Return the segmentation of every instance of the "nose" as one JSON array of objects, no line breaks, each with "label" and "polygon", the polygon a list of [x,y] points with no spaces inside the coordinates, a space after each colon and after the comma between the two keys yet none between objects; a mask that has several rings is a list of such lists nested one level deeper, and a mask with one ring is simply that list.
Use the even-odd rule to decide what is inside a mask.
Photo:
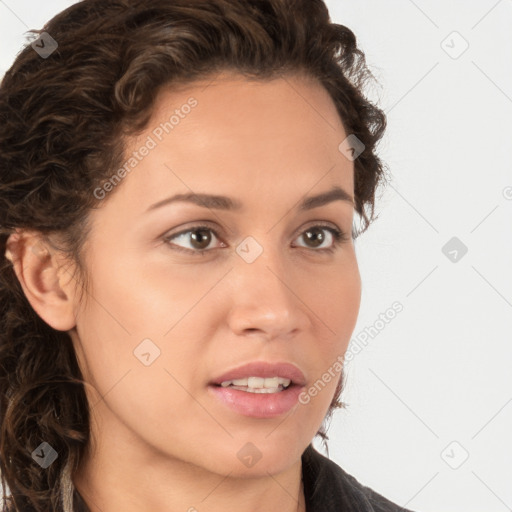
[{"label": "nose", "polygon": [[310,322],[308,314],[307,297],[301,297],[296,290],[300,288],[297,281],[299,275],[298,271],[285,262],[284,251],[276,249],[265,249],[251,264],[240,257],[236,262],[235,267],[230,273],[232,306],[229,313],[228,321],[233,332],[238,335],[243,336],[251,333],[255,335],[264,336],[269,341],[276,338],[285,339],[291,338],[308,329]]}]

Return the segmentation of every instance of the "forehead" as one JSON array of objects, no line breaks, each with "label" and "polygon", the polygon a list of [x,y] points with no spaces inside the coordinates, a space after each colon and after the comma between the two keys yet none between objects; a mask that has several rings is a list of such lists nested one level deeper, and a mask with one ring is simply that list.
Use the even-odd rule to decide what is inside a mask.
[{"label": "forehead", "polygon": [[302,195],[321,181],[316,192],[328,189],[331,184],[340,185],[351,194],[353,189],[353,164],[339,151],[339,145],[347,136],[334,104],[327,91],[315,80],[297,76],[285,76],[271,80],[253,80],[231,73],[222,73],[209,79],[178,87],[170,86],[161,90],[157,97],[150,120],[144,132],[128,141],[127,158],[145,145],[151,147],[129,173],[128,182],[123,184],[134,208],[144,208],[150,200],[158,200],[163,194],[213,191],[234,197],[241,197],[245,191],[246,199],[272,195],[272,191]]},{"label": "forehead", "polygon": [[[238,139],[249,138],[253,146],[260,140],[266,143],[272,141],[276,144],[285,142],[295,136],[309,139],[313,144],[330,143],[329,134],[337,140],[344,129],[331,97],[322,85],[315,79],[301,75],[282,76],[271,80],[252,79],[230,72],[223,72],[210,78],[187,85],[165,87],[158,93],[149,127],[156,126],[162,121],[169,120],[174,111],[185,107],[192,96],[198,104],[189,112],[180,116],[181,131],[187,133],[190,144],[200,144],[204,139],[201,128],[209,129],[208,137],[233,135]],[[276,134],[284,136],[279,140],[273,139]]]}]

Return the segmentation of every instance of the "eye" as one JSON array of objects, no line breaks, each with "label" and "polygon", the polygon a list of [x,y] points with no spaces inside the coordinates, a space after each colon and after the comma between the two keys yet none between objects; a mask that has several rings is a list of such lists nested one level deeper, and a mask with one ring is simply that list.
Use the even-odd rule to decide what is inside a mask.
[{"label": "eye", "polygon": [[[211,227],[204,225],[198,225],[176,234],[165,237],[164,241],[170,245],[172,249],[185,252],[203,254],[208,250],[212,239],[211,233],[213,233],[214,237],[218,238],[217,233]],[[180,246],[175,243],[170,243],[171,240],[183,240],[190,243],[192,247],[190,248],[185,248]]]},{"label": "eye", "polygon": [[[301,232],[299,238],[301,237],[314,245],[312,247],[318,251],[332,252],[342,243],[349,240],[349,239],[345,232],[337,228],[321,224],[319,225],[314,225]],[[326,247],[316,249],[327,240],[332,239],[331,243]],[[326,238],[325,232],[330,233]],[[312,248],[306,245],[305,248]]]},{"label": "eye", "polygon": [[[168,244],[172,250],[204,255],[215,247],[209,247],[213,239],[218,237],[216,231],[211,227],[204,225],[197,225],[181,232],[164,237],[164,242]],[[336,249],[338,245],[350,239],[345,232],[331,226],[318,224],[312,226],[301,232],[298,238],[302,237],[313,245],[298,246],[313,250],[315,252],[332,252]],[[327,247],[317,248],[327,241],[331,240]],[[176,241],[180,242],[188,243],[189,247],[180,246]],[[221,241],[222,247],[228,247],[225,243]],[[324,233],[328,233],[327,237]]]}]

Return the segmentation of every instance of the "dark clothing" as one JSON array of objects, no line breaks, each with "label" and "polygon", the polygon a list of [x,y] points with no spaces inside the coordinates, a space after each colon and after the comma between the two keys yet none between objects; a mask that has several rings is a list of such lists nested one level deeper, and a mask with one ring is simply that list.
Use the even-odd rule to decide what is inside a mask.
[{"label": "dark clothing", "polygon": [[304,491],[306,503],[306,512],[411,512],[410,510],[400,507],[374,491],[358,482],[355,478],[347,473],[337,464],[314,449],[311,443],[305,451],[302,457],[302,468]]},{"label": "dark clothing", "polygon": [[[334,462],[317,451],[310,444],[302,455],[302,472],[305,498],[306,502],[306,512],[411,512],[410,510],[400,507],[369,488],[361,484]],[[90,512],[75,489],[75,512]]]}]

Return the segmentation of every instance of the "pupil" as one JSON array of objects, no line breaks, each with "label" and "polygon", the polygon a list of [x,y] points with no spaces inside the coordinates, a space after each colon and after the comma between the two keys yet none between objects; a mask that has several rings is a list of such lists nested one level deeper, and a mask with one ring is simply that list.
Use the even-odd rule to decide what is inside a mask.
[{"label": "pupil", "polygon": [[[209,245],[211,237],[209,236],[209,231],[204,229],[192,231],[191,236],[193,240],[193,244],[196,248],[203,249],[207,247]],[[200,235],[198,237],[197,233],[202,234],[200,233],[204,234],[207,233],[208,235],[204,236]],[[201,246],[201,238],[203,243],[206,239],[206,243]],[[195,242],[199,241],[199,245],[198,247],[196,243]]]},{"label": "pupil", "polygon": [[[309,241],[313,241],[315,247],[322,244],[324,238],[323,231],[317,228],[316,229],[312,229],[308,230],[305,234]],[[316,233],[316,236],[315,234],[311,235],[311,233]]]}]

